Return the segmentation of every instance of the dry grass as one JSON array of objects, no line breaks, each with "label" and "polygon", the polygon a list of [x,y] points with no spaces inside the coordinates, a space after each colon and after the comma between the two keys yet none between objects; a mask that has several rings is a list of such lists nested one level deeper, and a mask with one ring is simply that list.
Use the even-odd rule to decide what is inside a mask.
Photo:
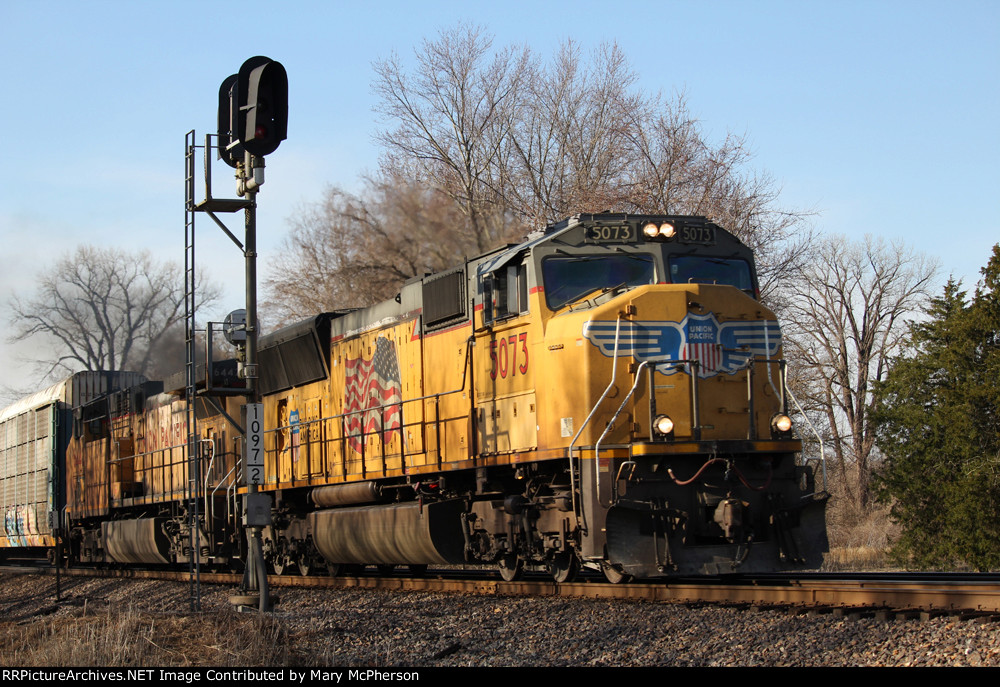
[{"label": "dry grass", "polygon": [[22,666],[202,666],[297,665],[295,657],[289,653],[286,633],[274,619],[229,611],[189,614],[169,614],[141,611],[131,607],[119,610],[101,610],[97,612],[81,607],[72,615],[61,614],[0,623],[0,649],[7,667]]},{"label": "dry grass", "polygon": [[838,494],[836,488],[827,510],[827,523],[830,548],[824,563],[824,569],[834,571],[872,571],[885,570],[890,566],[889,551],[900,530],[899,525],[891,520],[888,507],[878,505],[863,509],[856,506],[845,496]]},{"label": "dry grass", "polygon": [[881,571],[890,568],[886,550],[867,547],[831,547],[824,560],[823,570],[832,572],[845,571]]},{"label": "dry grass", "polygon": [[60,602],[56,600],[56,582],[51,575],[6,573],[0,576],[0,653],[4,667],[151,667],[321,667],[352,664],[375,667],[393,665],[397,638],[379,637],[375,651],[359,662],[351,653],[368,640],[343,629],[339,623],[319,622],[296,628],[296,617],[280,613],[261,617],[257,612],[237,613],[228,600],[234,590],[215,585],[202,586],[202,612],[191,612],[188,583],[75,577],[62,580]]}]

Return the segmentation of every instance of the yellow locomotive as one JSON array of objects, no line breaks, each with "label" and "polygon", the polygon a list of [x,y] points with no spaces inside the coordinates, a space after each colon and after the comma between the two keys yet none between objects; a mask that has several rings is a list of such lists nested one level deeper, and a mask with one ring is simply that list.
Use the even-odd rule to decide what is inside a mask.
[{"label": "yellow locomotive", "polygon": [[[238,491],[239,459],[242,437],[233,417],[239,417],[242,400],[234,394],[219,400],[204,394],[193,399],[198,433],[195,461],[189,460],[187,409],[184,372],[162,381],[148,381],[129,372],[131,385],[107,386],[107,391],[73,408],[72,430],[64,449],[65,460],[52,471],[66,481],[58,517],[67,543],[66,556],[74,562],[155,565],[197,562],[229,567],[245,555],[239,526],[240,502]],[[213,388],[238,392],[245,384],[236,375],[236,360],[216,364],[210,374]]]},{"label": "yellow locomotive", "polygon": [[369,564],[384,566],[474,562],[497,564],[504,579],[515,579],[523,569],[547,569],[557,581],[568,580],[582,566],[600,569],[611,579],[818,567],[825,547],[825,494],[816,490],[813,470],[795,460],[801,446],[788,420],[780,330],[773,314],[758,302],[754,255],[733,235],[702,217],[577,215],[515,245],[472,259],[460,268],[407,281],[395,299],[366,309],[325,314],[261,338],[261,387],[267,431],[264,491],[275,494],[275,524],[266,532],[265,555],[279,571],[296,564],[303,572],[324,564],[334,573]]},{"label": "yellow locomotive", "polygon": [[[601,570],[609,580],[818,567],[826,549],[825,492],[817,489],[813,469],[796,458],[801,449],[787,413],[780,329],[773,314],[759,302],[753,253],[732,234],[701,217],[580,214],[446,272],[410,279],[394,299],[365,309],[325,313],[260,338],[258,362],[264,426],[264,469],[259,489],[272,499],[271,525],[264,530],[263,556],[276,571],[345,573],[367,565],[421,569],[434,564],[495,564],[505,580],[538,569],[566,582],[582,567]],[[126,374],[97,395],[79,396],[71,421],[63,419],[44,490],[25,507],[23,479],[5,476],[6,547],[51,546],[53,539],[32,538],[46,508],[54,512],[73,561],[124,564],[231,564],[244,557],[241,405],[235,361],[215,366],[195,401],[197,462],[187,459],[188,433],[184,379],[147,382]],[[16,448],[31,433],[12,429],[5,443]]]}]

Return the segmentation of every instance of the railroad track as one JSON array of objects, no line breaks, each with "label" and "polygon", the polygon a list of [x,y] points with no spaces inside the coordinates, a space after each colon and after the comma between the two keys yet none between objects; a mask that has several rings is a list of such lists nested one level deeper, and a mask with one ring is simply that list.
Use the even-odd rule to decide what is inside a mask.
[{"label": "railroad track", "polygon": [[[381,576],[370,574],[333,578],[318,576],[269,576],[271,587],[304,587],[318,589],[358,588],[384,590],[412,590],[492,595],[636,600],[693,604],[741,605],[749,607],[784,608],[793,613],[826,612],[845,615],[910,618],[952,614],[967,617],[971,615],[1000,620],[1000,574],[972,574],[875,573],[736,576],[729,578],[680,580],[618,584],[607,584],[599,575],[571,583],[557,584],[544,575],[513,582],[502,581],[490,570],[430,570],[425,577]],[[98,577],[145,578],[189,581],[189,573],[158,570],[105,570],[76,568],[60,571],[64,575]],[[240,585],[242,574],[203,572],[199,578],[203,584]],[[14,568],[16,571],[56,574],[52,567]]]}]

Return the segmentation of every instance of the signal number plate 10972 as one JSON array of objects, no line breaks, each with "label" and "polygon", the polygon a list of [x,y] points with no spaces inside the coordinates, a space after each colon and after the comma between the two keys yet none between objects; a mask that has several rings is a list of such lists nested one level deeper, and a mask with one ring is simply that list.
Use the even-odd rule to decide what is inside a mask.
[{"label": "signal number plate 10972", "polygon": [[263,404],[257,403],[247,403],[246,408],[246,416],[245,420],[246,434],[244,468],[247,485],[259,485],[264,483],[263,418]]},{"label": "signal number plate 10972", "polygon": [[634,227],[626,225],[600,225],[587,227],[585,238],[586,242],[591,243],[621,243],[632,242],[636,240],[636,231]]}]

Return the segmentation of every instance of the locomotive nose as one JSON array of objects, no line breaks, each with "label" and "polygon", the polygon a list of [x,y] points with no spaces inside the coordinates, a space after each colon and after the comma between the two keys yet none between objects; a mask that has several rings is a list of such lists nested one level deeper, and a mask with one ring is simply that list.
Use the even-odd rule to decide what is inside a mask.
[{"label": "locomotive nose", "polygon": [[[780,357],[781,333],[772,313],[741,292],[726,286],[690,284],[681,289],[671,285],[650,286],[612,300],[583,325],[584,336],[591,344],[587,366],[592,379],[590,391],[595,399],[613,372],[618,388],[634,389],[628,404],[618,409],[618,416],[631,418],[627,441],[700,440],[771,437],[771,418],[785,412]],[[616,357],[622,364],[616,368],[608,361]],[[784,438],[792,438],[787,428],[781,432]]]}]

